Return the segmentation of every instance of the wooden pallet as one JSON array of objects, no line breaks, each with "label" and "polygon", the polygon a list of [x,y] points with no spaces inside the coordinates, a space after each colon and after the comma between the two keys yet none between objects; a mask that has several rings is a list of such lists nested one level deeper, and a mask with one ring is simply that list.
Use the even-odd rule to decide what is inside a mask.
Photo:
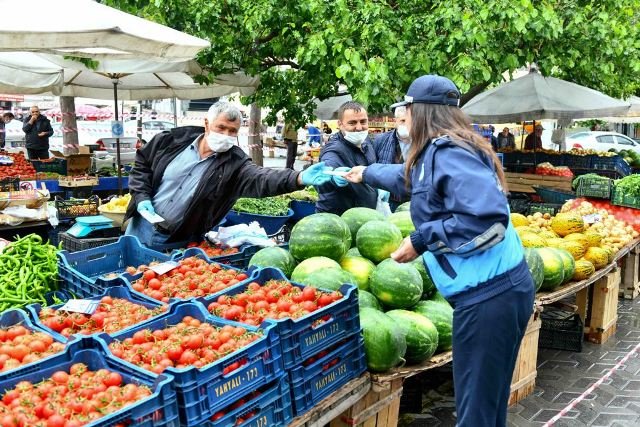
[{"label": "wooden pallet", "polygon": [[539,333],[541,326],[541,321],[538,310],[535,310],[528,324],[525,334],[521,343],[513,375],[509,400],[509,406],[513,405],[531,394],[534,390],[537,373],[537,361]]},{"label": "wooden pallet", "polygon": [[618,296],[621,279],[620,269],[616,268],[614,270],[594,283],[592,287],[590,287],[588,296],[590,300],[585,327],[585,338],[590,341],[599,344],[605,343],[616,332]]},{"label": "wooden pallet", "polygon": [[626,299],[634,299],[640,295],[640,248],[636,245],[632,250],[623,257],[619,262],[621,269],[621,285],[619,291],[619,297]]},{"label": "wooden pallet", "polygon": [[561,190],[568,191],[572,191],[572,179],[567,177],[549,176],[540,175],[509,172],[505,172],[505,176],[508,184],[509,191],[514,192],[535,193],[534,186],[539,186]]},{"label": "wooden pallet", "polygon": [[330,427],[343,427],[352,426],[375,427],[393,427],[398,425],[400,404],[403,388],[403,378],[397,378],[389,382],[383,384],[375,383],[367,395],[330,423]]}]

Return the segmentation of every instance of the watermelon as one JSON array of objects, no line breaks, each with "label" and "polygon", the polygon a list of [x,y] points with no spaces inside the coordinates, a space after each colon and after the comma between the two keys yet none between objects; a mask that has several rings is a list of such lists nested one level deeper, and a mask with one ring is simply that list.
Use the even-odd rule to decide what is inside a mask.
[{"label": "watermelon", "polygon": [[562,283],[564,279],[564,265],[562,257],[558,254],[554,248],[535,248],[536,251],[542,259],[544,268],[544,280],[540,290],[543,291],[552,291]]},{"label": "watermelon", "polygon": [[372,262],[365,258],[358,256],[346,256],[339,262],[342,269],[350,273],[353,277],[359,289],[364,290],[369,290],[370,275],[376,267]]},{"label": "watermelon", "polygon": [[401,327],[391,318],[384,313],[373,308],[364,307],[360,311],[360,323],[363,332],[364,346],[369,370],[375,372],[384,372],[404,362],[404,357],[407,347],[406,340]]},{"label": "watermelon", "polygon": [[253,255],[248,264],[249,267],[253,266],[265,268],[270,267],[278,268],[284,273],[286,277],[290,277],[296,265],[296,262],[292,255],[285,249],[278,247],[268,247],[260,250]]},{"label": "watermelon", "polygon": [[390,215],[387,220],[398,227],[401,232],[403,237],[407,237],[411,232],[415,231],[415,227],[412,221],[410,212],[406,211],[402,211],[400,212],[396,212]]},{"label": "watermelon", "polygon": [[443,302],[449,304],[445,297],[438,291],[436,291],[431,297],[429,300],[439,302]]},{"label": "watermelon", "polygon": [[392,308],[409,308],[415,305],[421,298],[423,291],[422,278],[414,266],[410,264],[399,263],[391,259],[386,259],[378,265],[372,273],[370,279],[370,291],[387,307]]},{"label": "watermelon", "polygon": [[289,243],[290,251],[294,258],[301,261],[318,256],[323,256],[338,261],[343,257],[351,246],[351,233],[347,224],[338,215],[327,213],[318,213],[306,217],[300,220],[292,229]]},{"label": "watermelon", "polygon": [[410,202],[407,202],[403,203],[396,208],[395,212],[399,212],[408,211],[410,210]]},{"label": "watermelon", "polygon": [[422,257],[419,257],[411,263],[417,270],[420,274],[422,278],[423,286],[423,292],[422,299],[428,299],[436,292],[436,288],[427,270]]},{"label": "watermelon", "polygon": [[446,302],[429,300],[427,301],[421,301],[414,307],[413,311],[428,318],[435,326],[438,332],[438,337],[439,339],[437,351],[442,352],[452,350],[453,308]]},{"label": "watermelon", "polygon": [[359,308],[361,309],[365,307],[373,308],[377,310],[382,311],[382,307],[374,295],[367,291],[363,290],[359,290],[358,293]]},{"label": "watermelon", "polygon": [[369,259],[377,264],[390,256],[402,243],[402,235],[397,226],[385,221],[371,221],[364,224],[358,231],[356,239],[357,248],[364,257]]},{"label": "watermelon", "polygon": [[373,220],[384,221],[385,219],[384,215],[374,209],[362,207],[355,207],[344,212],[341,217],[347,224],[351,232],[352,240],[353,245],[355,242],[357,233],[361,226],[368,222]]},{"label": "watermelon", "polygon": [[330,290],[339,290],[343,284],[355,284],[355,281],[353,277],[350,273],[339,268],[323,268],[311,272],[302,283],[303,284],[318,288]]},{"label": "watermelon", "polygon": [[572,278],[574,274],[575,270],[575,261],[573,255],[566,250],[558,248],[559,249],[554,249],[561,257],[563,262],[564,270],[564,276],[563,283],[569,282]]},{"label": "watermelon", "polygon": [[309,274],[316,270],[320,269],[333,268],[340,268],[340,265],[335,261],[329,258],[325,257],[313,257],[303,261],[295,267],[291,275],[291,281],[299,283],[304,283]]},{"label": "watermelon", "polygon": [[544,279],[544,266],[543,261],[537,251],[531,248],[525,248],[524,252],[526,261],[530,272],[533,279],[536,292],[539,290],[543,283]]},{"label": "watermelon", "polygon": [[[358,250],[357,247],[351,247],[347,252],[345,256],[356,256],[360,257],[362,256]],[[352,243],[356,244],[355,243],[355,238]]]},{"label": "watermelon", "polygon": [[406,310],[392,310],[384,313],[393,319],[402,329],[405,336],[407,347],[405,358],[408,363],[420,363],[431,358],[435,352],[438,346],[438,331],[434,324],[424,316],[414,312]]}]

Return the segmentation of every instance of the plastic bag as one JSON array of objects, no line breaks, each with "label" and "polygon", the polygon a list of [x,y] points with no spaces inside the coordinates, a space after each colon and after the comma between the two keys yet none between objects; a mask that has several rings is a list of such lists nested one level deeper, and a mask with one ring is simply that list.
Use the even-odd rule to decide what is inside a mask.
[{"label": "plastic bag", "polygon": [[249,224],[240,224],[228,227],[220,227],[217,232],[213,231],[206,233],[205,238],[215,244],[231,247],[239,247],[245,244],[260,246],[264,247],[271,246],[276,246],[276,243],[270,239],[264,229],[256,221]]},{"label": "plastic bag", "polygon": [[376,212],[377,211],[381,213],[386,217],[390,216],[392,214],[389,203],[387,201],[381,200],[383,199],[379,196],[377,200],[376,208]]}]

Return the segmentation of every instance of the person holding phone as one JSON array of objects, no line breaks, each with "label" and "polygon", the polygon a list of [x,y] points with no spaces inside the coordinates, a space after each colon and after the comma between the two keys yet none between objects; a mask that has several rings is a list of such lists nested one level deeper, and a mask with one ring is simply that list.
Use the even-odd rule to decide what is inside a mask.
[{"label": "person holding phone", "polygon": [[30,110],[31,114],[25,120],[23,124],[23,131],[25,132],[26,148],[30,160],[45,159],[49,158],[49,139],[54,133],[50,122],[48,118],[40,114],[39,106],[32,106]]}]

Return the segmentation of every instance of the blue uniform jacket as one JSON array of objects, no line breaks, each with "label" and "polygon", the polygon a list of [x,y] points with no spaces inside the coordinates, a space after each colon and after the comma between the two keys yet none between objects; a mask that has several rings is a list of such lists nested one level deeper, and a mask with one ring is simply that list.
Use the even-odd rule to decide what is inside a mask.
[{"label": "blue uniform jacket", "polygon": [[392,193],[411,195],[411,216],[416,229],[410,236],[414,248],[423,258],[435,284],[443,295],[448,298],[471,289],[511,270],[523,263],[523,250],[519,239],[510,222],[508,203],[498,181],[491,161],[464,142],[454,142],[448,137],[441,137],[427,145],[411,173],[411,188],[405,185],[403,165],[387,165],[377,164],[367,167],[364,173],[364,182],[374,187],[386,189]]},{"label": "blue uniform jacket", "polygon": [[[365,184],[354,184],[350,183],[344,187],[338,187],[332,181],[316,188],[318,189],[319,197],[316,207],[317,212],[328,212],[340,215],[345,211],[354,207],[366,207],[375,209],[377,201],[377,189]],[[344,139],[341,132],[336,132],[330,139],[321,152],[320,158],[326,165],[334,168],[341,167],[366,166],[377,162],[372,143],[368,140],[362,144],[362,150]]]},{"label": "blue uniform jacket", "polygon": [[[374,147],[377,159],[377,163],[390,164],[403,164],[403,159],[399,145],[400,143],[398,139],[396,130],[393,130],[376,135],[373,145]],[[398,204],[409,201],[408,195],[402,195],[391,193],[390,195],[390,199]]]}]

